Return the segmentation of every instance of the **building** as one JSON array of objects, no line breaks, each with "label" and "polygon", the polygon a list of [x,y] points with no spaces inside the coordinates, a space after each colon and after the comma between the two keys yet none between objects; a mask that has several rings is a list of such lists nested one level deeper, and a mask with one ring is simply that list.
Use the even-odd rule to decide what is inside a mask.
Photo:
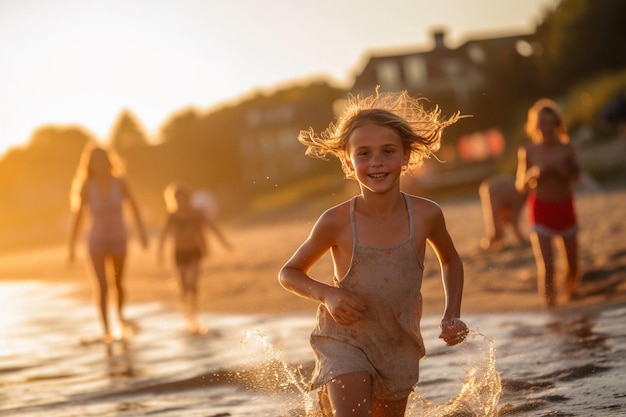
[{"label": "building", "polygon": [[372,94],[378,86],[380,92],[385,92],[406,90],[412,96],[427,98],[441,107],[444,114],[459,110],[462,114],[475,116],[458,123],[447,130],[439,156],[445,163],[429,160],[419,174],[413,177],[414,186],[424,189],[450,188],[476,183],[495,172],[494,159],[504,152],[505,140],[500,130],[500,123],[506,124],[507,110],[505,106],[508,83],[515,82],[511,69],[515,68],[524,71],[523,65],[528,65],[528,56],[532,55],[537,47],[533,34],[518,34],[467,40],[455,49],[447,46],[444,30],[434,30],[433,35],[433,48],[409,50],[402,53],[382,53],[369,56],[358,73],[350,90],[351,94]]},{"label": "building", "polygon": [[381,91],[394,91],[407,90],[411,95],[428,97],[451,96],[456,100],[452,104],[463,111],[472,107],[476,95],[486,88],[488,81],[486,68],[508,60],[512,57],[528,56],[532,52],[534,35],[524,34],[469,40],[455,48],[449,48],[446,43],[444,30],[435,30],[433,34],[433,49],[408,51],[400,54],[382,54],[369,57],[362,69],[356,76],[350,92],[354,94],[372,93],[378,85]]}]

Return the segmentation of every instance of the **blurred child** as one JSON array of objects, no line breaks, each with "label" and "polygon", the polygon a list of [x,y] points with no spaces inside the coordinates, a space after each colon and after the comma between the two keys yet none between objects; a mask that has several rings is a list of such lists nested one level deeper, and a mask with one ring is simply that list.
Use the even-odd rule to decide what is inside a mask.
[{"label": "blurred child", "polygon": [[136,202],[122,173],[122,167],[111,150],[106,150],[101,147],[88,145],[85,149],[74,179],[72,190],[72,206],[74,210],[74,216],[69,245],[69,261],[73,262],[75,255],[75,245],[86,208],[90,212],[92,220],[87,242],[90,257],[97,284],[94,288],[96,301],[103,329],[103,341],[108,342],[114,340],[108,313],[108,300],[109,280],[107,276],[107,263],[112,266],[114,286],[117,298],[117,314],[123,337],[133,328],[123,315],[125,296],[123,283],[126,258],[128,233],[124,218],[123,204],[127,203],[133,214],[142,244],[146,249],[148,243],[143,223]]},{"label": "blurred child", "polygon": [[517,191],[514,178],[506,176],[495,176],[484,180],[479,187],[479,192],[486,231],[486,237],[481,240],[481,247],[486,250],[491,249],[500,249],[504,244],[504,235],[506,227],[509,226],[513,231],[519,243],[524,244],[528,244],[528,239],[522,231],[520,224],[520,215],[528,194]]},{"label": "blurred child", "polygon": [[[460,319],[463,282],[463,265],[446,227],[441,208],[433,201],[400,192],[400,176],[407,170],[417,166],[439,148],[443,128],[458,120],[458,114],[447,120],[439,120],[440,110],[426,111],[419,102],[405,92],[364,97],[351,97],[339,120],[318,136],[312,130],[300,132],[299,140],[307,147],[307,154],[322,158],[329,153],[341,161],[346,177],[357,180],[361,194],[328,210],[318,219],[309,236],[280,270],[279,281],[287,290],[318,303],[317,322],[311,336],[311,344],[317,361],[311,388],[321,387],[320,403],[328,416],[403,416],[408,398],[418,380],[420,359],[426,353],[420,329],[422,309],[421,287],[426,241],[432,246],[440,262],[446,303],[441,324],[441,338],[450,346],[465,340],[468,329]],[[332,285],[314,279],[306,273],[328,249],[332,255],[335,273]],[[330,404],[331,412],[322,404]]]},{"label": "blurred child", "polygon": [[192,206],[192,192],[185,184],[173,183],[166,188],[164,195],[168,212],[168,217],[159,239],[158,254],[159,262],[163,261],[164,244],[168,236],[172,237],[174,245],[174,260],[176,267],[181,305],[186,321],[188,330],[193,333],[204,334],[206,330],[198,325],[197,319],[198,287],[199,270],[201,259],[208,255],[208,247],[203,228],[207,225],[225,247],[230,248],[230,246],[217,226],[210,217],[205,216],[202,210]]},{"label": "blurred child", "polygon": [[566,260],[565,283],[565,295],[568,300],[576,293],[579,281],[577,233],[578,229],[572,190],[572,184],[580,179],[580,169],[574,147],[570,144],[559,108],[551,99],[539,99],[529,110],[526,126],[526,131],[532,143],[518,149],[518,165],[516,177],[516,187],[521,192],[530,192],[528,201],[529,221],[531,231],[530,236],[537,266],[539,294],[546,306],[551,307],[556,306],[558,290],[555,279],[555,258],[552,245],[554,240],[557,244],[562,259]]}]

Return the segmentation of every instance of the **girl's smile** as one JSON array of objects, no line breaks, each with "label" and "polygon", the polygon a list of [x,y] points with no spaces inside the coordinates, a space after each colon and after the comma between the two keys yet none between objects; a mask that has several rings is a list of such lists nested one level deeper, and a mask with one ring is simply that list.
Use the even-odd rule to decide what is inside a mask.
[{"label": "girl's smile", "polygon": [[357,179],[363,186],[385,184],[389,183],[389,185],[397,184],[401,174],[403,166],[407,164],[409,155],[404,149],[401,137],[391,128],[373,123],[369,123],[355,129],[350,136],[348,150],[349,164],[352,168]]}]

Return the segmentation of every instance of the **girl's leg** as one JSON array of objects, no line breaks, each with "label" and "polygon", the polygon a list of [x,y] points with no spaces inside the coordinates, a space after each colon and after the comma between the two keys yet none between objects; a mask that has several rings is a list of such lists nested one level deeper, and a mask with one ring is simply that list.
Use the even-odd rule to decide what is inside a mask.
[{"label": "girl's leg", "polygon": [[194,261],[189,264],[187,274],[187,283],[189,302],[189,313],[195,327],[195,331],[199,330],[197,323],[197,307],[198,301],[197,284],[199,269],[199,261]]},{"label": "girl's leg", "polygon": [[486,237],[481,240],[481,247],[484,249],[489,249],[500,237],[498,234],[498,228],[496,224],[497,220],[497,213],[493,207],[489,191],[488,186],[482,185],[479,189],[483,219],[485,227]]},{"label": "girl's leg", "polygon": [[577,235],[573,233],[573,235],[565,237],[561,240],[561,253],[565,254],[564,258],[565,258],[567,262],[566,269],[567,271],[565,279],[565,283],[568,301],[575,294],[578,288],[580,277],[578,262],[578,242]]},{"label": "girl's leg", "polygon": [[330,402],[333,410],[333,417],[372,417],[373,404],[372,403],[372,394],[371,377],[368,372],[356,372],[342,375],[334,379],[326,385]]},{"label": "girl's leg", "polygon": [[552,247],[552,239],[548,236],[543,236],[533,231],[530,236],[537,267],[538,289],[539,296],[545,303],[547,307],[554,307],[556,304],[556,291],[554,279],[554,259]]},{"label": "girl's leg", "polygon": [[388,401],[373,399],[373,417],[401,417],[405,416],[406,407],[408,399],[408,397],[403,399],[394,401]]},{"label": "girl's leg", "polygon": [[187,291],[186,280],[186,264],[176,263],[176,269],[178,274],[177,279],[178,277],[179,297],[182,309],[185,310],[186,302]]},{"label": "girl's leg", "polygon": [[111,340],[111,334],[108,317],[108,289],[106,273],[105,256],[101,253],[90,252],[90,256],[96,280],[96,283],[93,288],[94,302],[99,310],[99,314],[105,341]]},{"label": "girl's leg", "polygon": [[124,271],[126,255],[117,255],[112,257],[115,287],[116,287],[117,305],[117,311],[120,324],[124,327],[128,324],[123,314],[123,310],[125,302],[125,293],[123,285]]},{"label": "girl's leg", "polygon": [[511,221],[513,229],[516,237],[519,243],[525,245],[529,244],[527,235],[522,231],[521,220],[521,214],[520,214],[522,207],[516,208],[513,212]]},{"label": "girl's leg", "polygon": [[181,295],[181,301],[183,313],[186,321],[188,330],[192,332],[198,332],[198,326],[196,318],[196,302],[195,275],[197,270],[195,262],[189,262],[187,263],[177,265],[179,276],[179,280]]}]

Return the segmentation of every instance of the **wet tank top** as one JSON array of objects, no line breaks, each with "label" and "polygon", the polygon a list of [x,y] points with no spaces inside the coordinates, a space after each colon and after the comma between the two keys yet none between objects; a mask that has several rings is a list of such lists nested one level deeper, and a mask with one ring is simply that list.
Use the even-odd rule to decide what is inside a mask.
[{"label": "wet tank top", "polygon": [[[420,328],[422,309],[421,285],[423,276],[423,264],[417,252],[414,241],[413,220],[410,197],[404,194],[409,220],[410,235],[404,240],[391,246],[380,247],[370,246],[359,243],[356,228],[354,213],[355,197],[350,202],[350,216],[353,244],[353,252],[351,266],[343,279],[339,280],[335,278],[335,285],[362,296],[367,306],[363,319],[357,323],[349,326],[343,326],[335,322],[324,306],[320,304],[317,314],[317,323],[311,335],[311,341],[314,348],[317,339],[330,339],[351,345],[362,350],[380,378],[393,380],[404,375],[418,375],[420,358],[424,356],[425,350]],[[319,370],[323,373],[324,364],[318,364]]]}]

